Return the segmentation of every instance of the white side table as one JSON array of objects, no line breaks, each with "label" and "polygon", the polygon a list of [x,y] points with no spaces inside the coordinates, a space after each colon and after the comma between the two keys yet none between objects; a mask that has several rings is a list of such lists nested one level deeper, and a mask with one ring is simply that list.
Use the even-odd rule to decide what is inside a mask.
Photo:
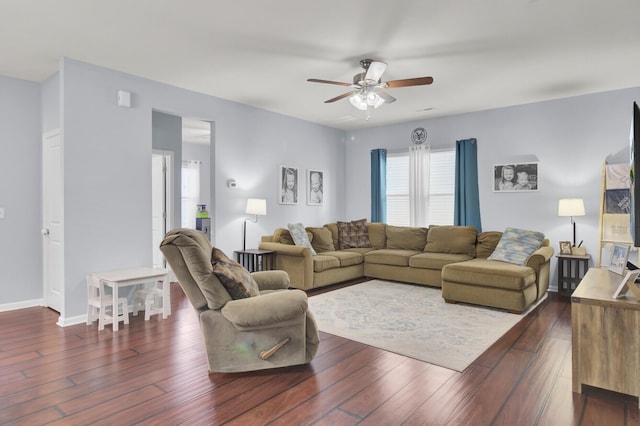
[{"label": "white side table", "polygon": [[[168,277],[168,270],[160,268],[136,267],[105,272],[91,273],[90,276],[100,280],[105,287],[111,287],[114,306],[117,306],[119,287],[134,285],[143,285],[150,282],[161,282],[161,287],[163,294],[162,306],[163,306],[162,318],[166,319],[171,313],[170,295]],[[118,321],[110,318],[113,328],[113,332],[118,330]]]}]

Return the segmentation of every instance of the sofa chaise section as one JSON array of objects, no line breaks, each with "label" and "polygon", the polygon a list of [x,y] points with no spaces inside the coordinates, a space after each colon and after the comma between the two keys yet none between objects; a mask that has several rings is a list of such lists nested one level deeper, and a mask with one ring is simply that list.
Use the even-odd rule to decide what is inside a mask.
[{"label": "sofa chaise section", "polygon": [[548,246],[548,240],[544,240],[542,247],[538,248],[527,260],[524,266],[483,258],[477,258],[462,262],[445,265],[442,269],[442,296],[448,303],[462,302],[494,307],[503,309],[516,313],[521,313],[546,293],[548,289],[550,270],[550,259],[553,254],[553,249]]}]

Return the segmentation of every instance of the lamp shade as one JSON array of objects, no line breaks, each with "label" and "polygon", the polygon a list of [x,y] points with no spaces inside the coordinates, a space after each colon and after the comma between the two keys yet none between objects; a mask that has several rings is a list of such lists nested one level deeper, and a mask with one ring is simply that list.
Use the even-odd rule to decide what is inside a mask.
[{"label": "lamp shade", "polygon": [[266,199],[261,199],[249,198],[247,201],[246,209],[245,213],[253,215],[266,215],[267,211],[266,210]]},{"label": "lamp shade", "polygon": [[583,199],[579,198],[572,198],[570,199],[560,199],[558,206],[558,216],[562,216],[564,217],[569,216],[573,217],[578,216],[585,216],[585,211]]}]

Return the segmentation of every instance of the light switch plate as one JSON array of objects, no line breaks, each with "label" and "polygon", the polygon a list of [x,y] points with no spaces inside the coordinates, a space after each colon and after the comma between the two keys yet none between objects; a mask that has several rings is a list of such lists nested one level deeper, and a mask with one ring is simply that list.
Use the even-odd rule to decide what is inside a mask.
[{"label": "light switch plate", "polygon": [[5,209],[2,207],[0,207],[0,219],[4,219],[5,217]]}]

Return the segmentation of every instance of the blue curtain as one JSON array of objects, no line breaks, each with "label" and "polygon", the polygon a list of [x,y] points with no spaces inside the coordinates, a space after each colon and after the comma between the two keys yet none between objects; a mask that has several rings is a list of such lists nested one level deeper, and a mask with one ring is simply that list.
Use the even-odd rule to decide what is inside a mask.
[{"label": "blue curtain", "polygon": [[477,151],[477,140],[474,138],[471,139],[456,141],[455,191],[454,214],[454,225],[464,225],[475,226],[480,233],[481,231],[481,223],[479,199],[478,178]]},{"label": "blue curtain", "polygon": [[384,149],[376,149],[371,151],[371,222],[379,222],[386,223],[386,165],[387,151]]}]

